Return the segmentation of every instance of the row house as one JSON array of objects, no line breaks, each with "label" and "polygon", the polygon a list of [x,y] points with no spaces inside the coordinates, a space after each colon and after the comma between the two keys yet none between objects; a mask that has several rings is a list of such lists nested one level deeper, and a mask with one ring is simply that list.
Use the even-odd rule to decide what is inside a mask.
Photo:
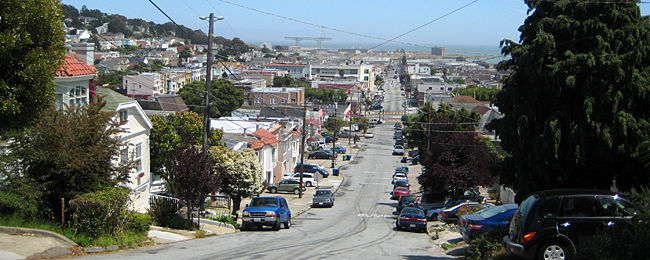
[{"label": "row house", "polygon": [[94,43],[83,42],[70,44],[70,52],[67,53],[63,61],[61,69],[56,72],[54,82],[56,86],[55,95],[55,107],[60,110],[65,108],[66,105],[69,106],[77,105],[84,106],[88,104],[94,94],[94,80],[98,70],[93,66],[94,56]]},{"label": "row house", "polygon": [[421,64],[417,63],[413,65],[408,65],[408,74],[425,75],[431,75],[431,68],[428,66],[421,66],[419,65]]},{"label": "row house", "polygon": [[132,202],[129,209],[142,213],[146,213],[149,206],[149,201],[152,175],[150,169],[150,150],[149,141],[151,130],[153,126],[149,118],[138,102],[116,92],[112,90],[104,88],[97,88],[97,95],[101,95],[106,102],[106,104],[102,111],[114,113],[113,120],[124,122],[120,127],[123,132],[118,133],[120,141],[124,142],[125,146],[120,149],[120,157],[112,163],[117,164],[124,164],[132,161],[136,166],[130,171],[128,181],[122,184],[133,191],[130,195]]},{"label": "row house", "polygon": [[236,80],[230,80],[234,85],[238,89],[242,90],[244,97],[244,105],[250,105],[254,104],[253,100],[251,97],[251,91],[254,89],[261,88],[265,88],[266,86],[266,82],[264,79],[260,78],[257,79],[253,78],[244,78],[246,79]]},{"label": "row house", "polygon": [[308,65],[300,64],[288,64],[273,63],[264,65],[265,70],[266,69],[275,70],[280,70],[285,71],[290,75],[295,78],[308,78],[310,77],[310,73]]},{"label": "row house", "polygon": [[136,99],[146,99],[149,97],[158,95],[166,92],[166,88],[164,87],[161,74],[156,73],[144,73],[137,75],[125,75],[123,78],[123,88],[126,92],[128,97],[132,97]]},{"label": "row house", "polygon": [[309,79],[311,80],[316,78],[327,79],[340,78],[340,70],[343,70],[344,73],[343,78],[354,78],[357,80],[368,84],[369,90],[374,90],[374,82],[375,78],[372,65],[357,64],[347,65],[340,65],[320,64],[318,65],[310,65],[310,72]]},{"label": "row house", "polygon": [[272,87],[268,88],[257,88],[250,90],[250,97],[249,101],[252,105],[256,105],[263,106],[268,105],[272,106],[277,105],[300,105],[304,104],[305,93],[304,88],[279,88]]},{"label": "row house", "polygon": [[283,77],[288,74],[286,70],[268,69],[256,70],[246,69],[248,70],[244,70],[241,74],[245,77],[259,77],[265,80],[267,86],[272,86],[274,81],[275,76],[276,77]]},{"label": "row house", "polygon": [[150,163],[149,138],[152,125],[148,117],[138,103],[108,89],[98,88],[94,85],[97,69],[93,66],[94,54],[94,44],[86,42],[84,38],[81,42],[70,45],[71,52],[67,53],[59,70],[55,72],[54,82],[56,86],[55,95],[55,105],[57,109],[64,109],[68,106],[86,106],[97,96],[101,96],[106,102],[106,106],[101,110],[114,113],[113,120],[125,122],[119,127],[124,131],[118,134],[120,139],[127,145],[120,150],[120,157],[113,162],[117,164],[133,159],[136,163],[135,168],[130,172],[129,181],[120,184],[133,190],[130,196],[134,203],[130,205],[130,209],[144,213],[149,206],[149,185],[151,178],[149,167]]}]

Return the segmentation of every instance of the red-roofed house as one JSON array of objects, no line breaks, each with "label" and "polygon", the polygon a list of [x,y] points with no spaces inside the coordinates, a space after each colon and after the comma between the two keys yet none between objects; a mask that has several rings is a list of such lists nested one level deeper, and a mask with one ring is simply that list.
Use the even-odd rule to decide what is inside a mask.
[{"label": "red-roofed house", "polygon": [[254,149],[259,158],[260,162],[263,171],[264,181],[269,184],[273,184],[273,171],[277,164],[278,158],[277,150],[277,146],[279,142],[275,135],[265,129],[261,128],[250,135],[257,139],[248,142],[248,146],[253,149]]},{"label": "red-roofed house", "polygon": [[90,101],[93,94],[90,92],[94,91],[94,79],[97,73],[95,66],[89,64],[73,52],[69,52],[64,59],[63,63],[60,70],[56,71],[54,81],[56,85],[55,96],[55,105],[57,109],[64,109],[65,105],[70,106],[77,105],[86,106]]}]

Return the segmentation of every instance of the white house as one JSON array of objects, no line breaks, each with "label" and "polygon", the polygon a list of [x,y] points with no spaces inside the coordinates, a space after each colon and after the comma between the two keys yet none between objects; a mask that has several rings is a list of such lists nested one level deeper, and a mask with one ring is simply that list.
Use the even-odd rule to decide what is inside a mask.
[{"label": "white house", "polygon": [[131,210],[141,212],[145,212],[149,205],[150,189],[152,177],[150,170],[150,149],[149,140],[152,124],[150,120],[138,103],[138,102],[109,89],[99,88],[96,95],[103,97],[107,104],[102,111],[115,112],[114,120],[119,120],[125,122],[121,127],[124,132],[120,133],[120,140],[125,142],[126,146],[121,149],[119,161],[113,163],[127,162],[131,160],[135,162],[136,166],[131,172],[127,183],[122,184],[134,191],[131,195],[132,202]]}]

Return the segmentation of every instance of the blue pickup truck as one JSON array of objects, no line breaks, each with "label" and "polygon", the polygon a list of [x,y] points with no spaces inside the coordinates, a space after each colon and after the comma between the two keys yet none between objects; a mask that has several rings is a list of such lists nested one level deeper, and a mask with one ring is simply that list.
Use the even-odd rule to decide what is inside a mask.
[{"label": "blue pickup truck", "polygon": [[280,230],[280,225],[283,224],[285,229],[289,229],[291,225],[291,212],[285,199],[281,197],[258,197],[252,199],[251,203],[243,210],[242,217],[242,224],[240,227],[240,231],[247,231],[254,227],[256,228],[260,228],[264,226],[271,226],[274,231]]}]

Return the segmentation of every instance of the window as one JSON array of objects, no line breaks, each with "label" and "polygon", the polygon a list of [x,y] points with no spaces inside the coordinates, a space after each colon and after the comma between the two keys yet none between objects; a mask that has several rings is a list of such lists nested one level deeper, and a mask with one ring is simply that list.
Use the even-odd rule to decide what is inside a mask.
[{"label": "window", "polygon": [[624,200],[617,197],[599,197],[598,200],[602,204],[603,210],[606,216],[629,216],[636,215],[637,211],[634,205]]},{"label": "window", "polygon": [[444,90],[444,87],[440,87],[440,90]]},{"label": "window", "polygon": [[596,216],[596,209],[594,201],[592,197],[566,197],[564,203],[560,216],[569,217],[585,217]]},{"label": "window", "polygon": [[287,100],[283,98],[282,99],[281,97],[281,103],[283,104],[288,102],[286,102]]},{"label": "window", "polygon": [[452,91],[452,87],[448,87],[448,91]]},{"label": "window", "polygon": [[260,98],[255,98],[255,104],[261,104],[262,103],[262,99]]},{"label": "window", "polygon": [[120,123],[124,122],[128,122],[128,110],[124,109],[118,112]]},{"label": "window", "polygon": [[367,70],[366,68],[364,71],[365,74],[368,74],[369,72],[368,68]]},{"label": "window", "polygon": [[368,76],[364,76],[364,81],[368,81],[369,77]]},{"label": "window", "polygon": [[128,149],[126,148],[124,148],[120,150],[120,160],[122,164],[127,164],[129,160],[128,155]]},{"label": "window", "polygon": [[134,154],[135,169],[136,173],[138,173],[142,171],[142,162],[141,158],[142,154],[142,143],[140,143],[135,145]]},{"label": "window", "polygon": [[276,98],[270,98],[270,104],[276,104],[277,100],[276,102]]},{"label": "window", "polygon": [[297,101],[295,98],[291,98],[291,103],[296,103]]}]

